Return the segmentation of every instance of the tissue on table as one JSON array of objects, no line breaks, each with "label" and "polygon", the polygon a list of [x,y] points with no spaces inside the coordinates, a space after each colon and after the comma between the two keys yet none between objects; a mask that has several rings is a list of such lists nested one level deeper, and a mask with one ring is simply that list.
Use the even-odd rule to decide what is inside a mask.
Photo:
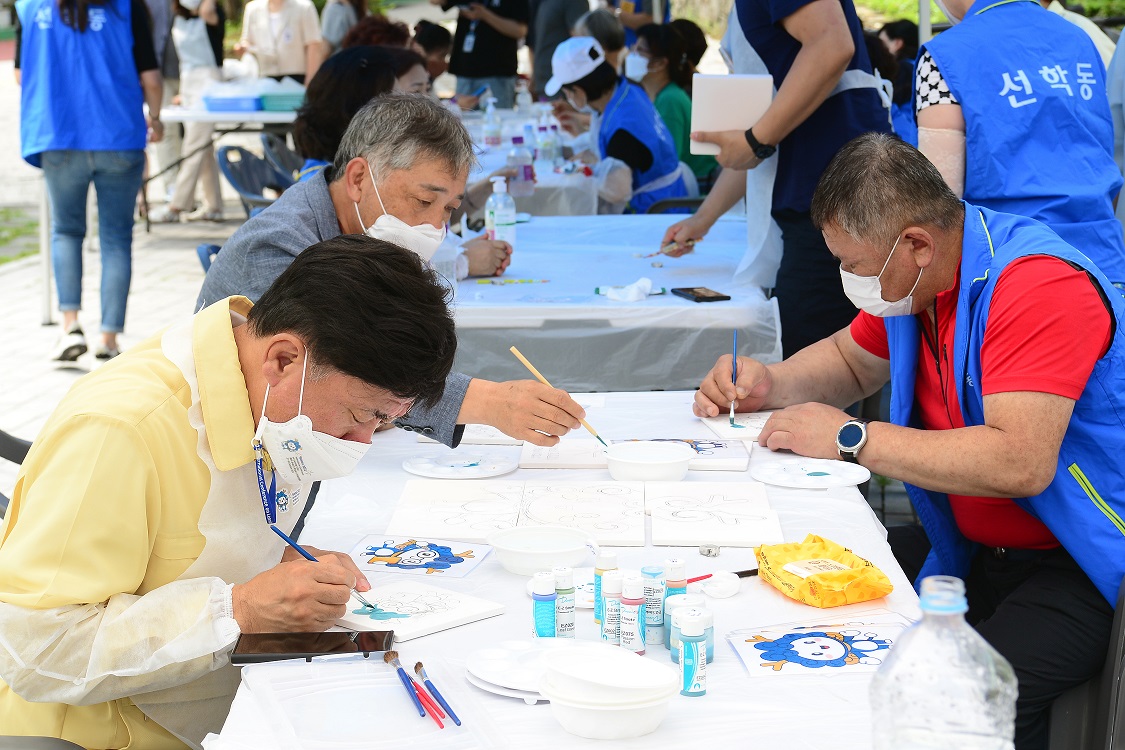
[{"label": "tissue on table", "polygon": [[652,289],[652,281],[646,277],[642,277],[629,285],[618,287],[610,287],[606,289],[605,296],[614,301],[633,302],[644,299],[648,296]]}]

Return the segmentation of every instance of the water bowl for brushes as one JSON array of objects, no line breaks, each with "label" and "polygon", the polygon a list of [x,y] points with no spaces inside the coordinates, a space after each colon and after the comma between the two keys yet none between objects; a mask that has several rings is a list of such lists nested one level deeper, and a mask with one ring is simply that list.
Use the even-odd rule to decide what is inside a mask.
[{"label": "water bowl for brushes", "polygon": [[515,574],[529,576],[556,566],[577,567],[586,562],[596,547],[586,532],[580,529],[557,526],[524,526],[500,530],[489,535],[486,541],[493,549],[493,554],[505,569]]},{"label": "water bowl for brushes", "polygon": [[619,481],[680,481],[686,476],[691,460],[696,457],[695,451],[685,444],[677,442],[653,441],[630,441],[611,444],[606,450],[608,468],[613,479]]}]

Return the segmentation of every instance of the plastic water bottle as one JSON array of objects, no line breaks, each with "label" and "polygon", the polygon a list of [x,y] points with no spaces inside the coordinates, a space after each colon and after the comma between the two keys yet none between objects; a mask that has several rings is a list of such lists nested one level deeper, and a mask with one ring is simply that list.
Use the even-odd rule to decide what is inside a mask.
[{"label": "plastic water bottle", "polygon": [[533,106],[533,99],[528,88],[528,84],[522,80],[517,83],[516,108],[521,114],[531,114]]},{"label": "plastic water bottle", "polygon": [[496,98],[490,96],[487,100],[487,104],[483,122],[483,131],[484,141],[487,146],[497,146],[501,145],[502,141],[501,137],[502,127],[501,119],[495,108]]},{"label": "plastic water bottle", "polygon": [[506,241],[514,250],[516,245],[516,209],[514,200],[507,192],[506,180],[503,176],[492,178],[494,192],[487,200],[485,206],[485,220],[488,239]]},{"label": "plastic water bottle", "polygon": [[967,750],[1012,750],[1013,746],[1017,682],[1010,664],[985,641],[964,619],[967,604],[962,580],[953,577],[937,576],[923,579],[921,593],[922,621],[902,635],[875,676],[870,688],[875,750],[919,750],[935,748]]},{"label": "plastic water bottle", "polygon": [[460,253],[457,236],[447,231],[446,237],[430,260],[430,265],[441,277],[446,286],[450,289],[451,293],[455,296],[458,284],[457,273],[457,259]]},{"label": "plastic water bottle", "polygon": [[535,127],[533,123],[529,122],[523,125],[525,147],[530,151],[534,160],[539,158],[539,145],[537,141]]},{"label": "plastic water bottle", "polygon": [[538,126],[537,146],[538,144],[537,160],[547,165],[553,169],[555,160],[558,156],[558,145],[557,140],[552,134],[548,126],[542,125]]},{"label": "plastic water bottle", "polygon": [[534,184],[533,157],[531,153],[524,145],[524,137],[517,136],[512,138],[513,147],[507,157],[507,167],[516,169],[516,174],[512,179],[508,191],[512,197],[528,197],[534,195]]}]

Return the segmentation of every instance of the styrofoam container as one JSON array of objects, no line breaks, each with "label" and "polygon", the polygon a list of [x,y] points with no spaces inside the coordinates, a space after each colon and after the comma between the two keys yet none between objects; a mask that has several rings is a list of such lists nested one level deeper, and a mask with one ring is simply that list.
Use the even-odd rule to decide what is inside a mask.
[{"label": "styrofoam container", "polygon": [[545,653],[542,659],[541,691],[546,690],[569,702],[608,705],[640,704],[668,698],[679,691],[679,675],[675,669],[625,650],[608,647],[604,649],[574,649],[566,652],[558,651]]},{"label": "styrofoam container", "polygon": [[620,740],[643,736],[655,731],[663,721],[667,713],[671,696],[647,702],[624,705],[613,705],[582,703],[569,700],[556,693],[546,684],[541,684],[540,693],[549,700],[553,716],[567,732],[584,738],[606,740]]},{"label": "styrofoam container", "polygon": [[618,481],[680,481],[686,476],[691,460],[696,457],[696,452],[684,443],[657,441],[631,441],[611,444],[606,451],[608,466],[611,476]]},{"label": "styrofoam container", "polygon": [[548,570],[556,566],[578,567],[587,561],[592,552],[593,542],[585,531],[574,528],[544,525],[515,527],[494,532],[487,538],[487,542],[493,549],[493,553],[507,571],[520,575],[533,575],[537,572]]}]

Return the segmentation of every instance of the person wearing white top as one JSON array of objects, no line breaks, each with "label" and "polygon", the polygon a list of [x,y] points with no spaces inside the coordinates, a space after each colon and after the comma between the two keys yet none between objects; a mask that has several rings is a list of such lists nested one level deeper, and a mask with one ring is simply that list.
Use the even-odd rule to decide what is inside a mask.
[{"label": "person wearing white top", "polygon": [[245,6],[241,38],[234,48],[235,53],[241,57],[245,53],[252,53],[258,62],[261,75],[276,78],[288,76],[302,83],[311,79],[325,57],[319,20],[316,9],[309,0],[252,0]]}]

